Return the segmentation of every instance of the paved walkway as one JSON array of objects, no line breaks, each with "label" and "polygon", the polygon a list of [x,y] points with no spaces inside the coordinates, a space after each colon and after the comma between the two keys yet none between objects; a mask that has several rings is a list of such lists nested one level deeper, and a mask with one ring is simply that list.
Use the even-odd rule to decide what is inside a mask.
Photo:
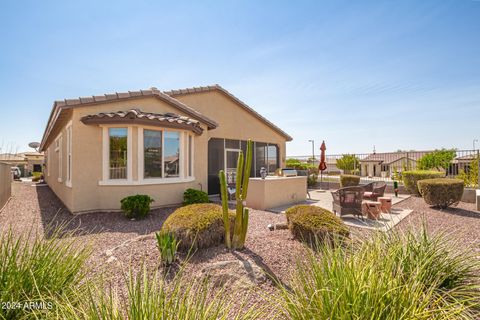
[{"label": "paved walkway", "polygon": [[[398,206],[392,209],[391,213],[387,214],[381,214],[381,217],[377,220],[372,220],[365,218],[364,219],[358,218],[352,215],[346,215],[341,217],[347,225],[362,228],[385,231],[389,230],[397,224],[412,212],[412,210],[399,208]],[[309,190],[311,199],[298,204],[305,204],[317,206],[328,210],[333,211],[332,203],[333,199],[331,192],[323,190]],[[392,198],[392,205],[395,205],[411,197],[409,195],[404,195],[402,194],[397,197],[393,194],[386,193],[385,196]],[[271,209],[269,211],[280,213],[284,213],[292,204]]]}]

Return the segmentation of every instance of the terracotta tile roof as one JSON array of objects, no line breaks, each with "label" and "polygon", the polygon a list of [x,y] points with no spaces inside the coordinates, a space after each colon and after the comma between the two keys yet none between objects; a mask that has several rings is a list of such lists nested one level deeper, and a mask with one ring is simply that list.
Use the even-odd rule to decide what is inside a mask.
[{"label": "terracotta tile roof", "polygon": [[85,97],[81,97],[74,99],[67,99],[55,101],[41,142],[40,150],[42,151],[50,133],[54,126],[56,121],[63,111],[72,108],[103,103],[108,103],[117,100],[122,100],[135,99],[145,97],[156,97],[168,103],[185,113],[189,116],[198,120],[206,124],[209,129],[215,129],[218,125],[215,121],[209,118],[187,105],[153,87],[151,89],[145,90],[132,91],[100,95]]},{"label": "terracotta tile roof", "polygon": [[221,92],[230,98],[247,111],[260,120],[264,122],[274,130],[279,133],[287,139],[287,141],[291,141],[292,137],[278,127],[267,119],[261,115],[252,108],[218,84],[213,85],[197,87],[164,91],[164,93],[168,95],[173,97],[181,95],[185,95],[210,91],[217,90]]},{"label": "terracotta tile roof", "polygon": [[110,112],[106,113],[99,113],[82,117],[81,121],[86,124],[111,123],[139,122],[152,125],[157,125],[187,129],[188,129],[200,135],[203,131],[198,120],[172,113],[161,114],[145,112],[138,109],[132,109],[127,111]]}]

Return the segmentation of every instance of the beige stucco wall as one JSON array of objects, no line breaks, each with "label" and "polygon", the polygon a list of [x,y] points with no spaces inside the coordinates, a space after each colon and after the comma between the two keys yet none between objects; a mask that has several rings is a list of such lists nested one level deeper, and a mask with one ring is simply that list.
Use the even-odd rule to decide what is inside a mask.
[{"label": "beige stucco wall", "polygon": [[306,201],[307,187],[307,176],[299,176],[297,177],[269,177],[265,179],[257,178],[250,178],[246,203],[248,207],[260,210],[270,209],[286,205],[302,202]]},{"label": "beige stucco wall", "polygon": [[11,195],[11,183],[13,175],[12,176],[11,169],[11,165],[7,163],[1,163],[0,161],[0,210],[1,210],[9,199]]},{"label": "beige stucco wall", "polygon": [[[126,111],[135,107],[145,112],[164,113],[170,112],[186,115],[176,108],[154,97],[127,100],[74,108],[71,112],[71,116],[64,119],[55,133],[55,137],[62,131],[63,139],[62,151],[63,155],[63,175],[66,176],[66,125],[71,119],[72,123],[72,188],[66,187],[64,181],[58,183],[58,160],[54,150],[54,139],[49,139],[50,144],[46,145],[50,170],[50,175],[46,174],[47,183],[73,214],[92,211],[112,211],[120,209],[120,200],[127,196],[137,194],[148,194],[155,200],[153,207],[177,204],[182,202],[184,189],[193,188],[207,190],[208,172],[208,140],[213,137],[245,140],[250,139],[263,142],[276,143],[279,147],[282,166],[285,160],[285,138],[235,104],[224,95],[216,92],[211,92],[189,99],[183,99],[185,103],[190,105],[200,112],[214,120],[219,124],[218,128],[209,131],[203,124],[204,131],[202,135],[194,135],[194,180],[175,183],[143,185],[139,185],[138,168],[138,136],[139,126],[131,126],[132,140],[132,185],[103,185],[99,182],[103,180],[103,130],[101,126],[95,125],[85,125],[80,121],[83,116],[104,112]],[[187,147],[184,143],[184,153]]]},{"label": "beige stucco wall", "polygon": [[[72,114],[70,111],[66,117],[59,122],[54,131],[52,131],[52,139],[49,139],[49,143],[45,147],[46,164],[44,174],[45,181],[58,197],[71,212],[74,209],[73,204],[73,195],[72,188],[66,186],[65,179],[66,181],[66,172],[67,168],[66,159],[67,159],[66,152],[67,145],[66,132],[66,126],[72,118]],[[55,140],[61,135],[62,137],[62,142],[61,147],[57,153],[55,150]],[[62,160],[61,163],[62,168],[60,177],[59,167],[60,163],[59,158],[60,151]]]},{"label": "beige stucco wall", "polygon": [[175,98],[192,107],[208,117],[216,121],[219,125],[217,128],[208,132],[210,138],[222,138],[244,140],[252,139],[253,141],[275,143],[279,145],[280,163],[281,167],[285,167],[286,155],[286,141],[285,137],[275,131],[268,125],[240,107],[237,103],[220,91],[210,91],[176,96]]},{"label": "beige stucco wall", "polygon": [[[74,110],[72,131],[73,143],[72,155],[73,159],[72,178],[72,186],[74,193],[74,204],[72,212],[99,211],[111,211],[120,209],[120,200],[125,197],[136,194],[148,194],[156,201],[151,206],[156,207],[182,203],[184,190],[188,188],[200,189],[200,184],[205,191],[207,184],[207,144],[206,126],[203,135],[194,135],[194,180],[186,182],[148,185],[98,185],[103,178],[102,155],[102,127],[97,125],[85,125],[80,120],[83,116],[101,112],[126,111],[133,108],[137,108],[145,112],[164,113],[170,112],[182,114],[179,110],[160,100],[153,97],[77,108]],[[138,174],[138,126],[132,126],[132,173],[133,183],[137,183],[139,179]]]}]

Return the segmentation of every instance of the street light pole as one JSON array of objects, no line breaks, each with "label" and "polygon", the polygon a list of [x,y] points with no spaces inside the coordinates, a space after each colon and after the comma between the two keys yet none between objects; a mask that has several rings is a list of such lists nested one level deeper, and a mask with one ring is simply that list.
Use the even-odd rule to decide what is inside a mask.
[{"label": "street light pole", "polygon": [[473,139],[473,149],[475,152],[476,148],[476,142],[478,142],[478,139]]},{"label": "street light pole", "polygon": [[314,164],[315,156],[314,140],[308,140],[308,142],[311,142],[312,146],[312,164]]}]

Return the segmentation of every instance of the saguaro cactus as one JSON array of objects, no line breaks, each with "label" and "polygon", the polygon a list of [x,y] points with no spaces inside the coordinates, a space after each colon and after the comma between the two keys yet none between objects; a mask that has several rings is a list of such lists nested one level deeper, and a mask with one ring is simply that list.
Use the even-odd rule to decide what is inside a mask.
[{"label": "saguaro cactus", "polygon": [[231,238],[230,231],[230,223],[228,209],[228,194],[225,173],[222,169],[219,174],[222,201],[223,215],[225,230],[225,243],[228,248],[243,249],[246,238],[246,234],[248,229],[249,211],[245,206],[246,205],[245,201],[247,196],[249,179],[251,167],[253,150],[252,149],[253,144],[251,140],[248,139],[245,159],[242,151],[240,151],[237,164],[236,179],[236,191],[235,195],[236,199],[236,216],[234,226],[233,239]]}]

